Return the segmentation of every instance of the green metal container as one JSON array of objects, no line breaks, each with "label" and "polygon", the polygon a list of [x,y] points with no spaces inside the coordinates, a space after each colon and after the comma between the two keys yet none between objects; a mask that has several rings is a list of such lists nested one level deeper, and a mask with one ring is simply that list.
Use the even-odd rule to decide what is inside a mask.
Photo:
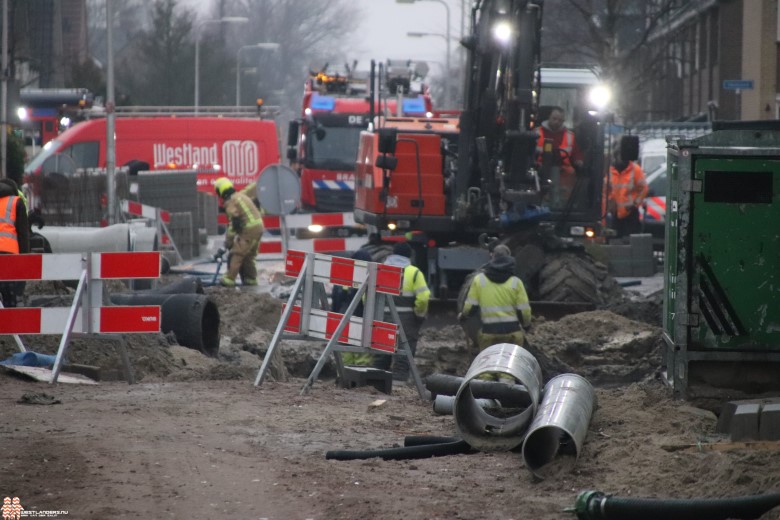
[{"label": "green metal container", "polygon": [[685,399],[689,380],[689,364],[696,361],[741,362],[780,362],[780,171],[780,126],[775,122],[738,122],[716,125],[714,133],[692,140],[668,140],[668,174],[664,315],[663,327],[667,348],[667,367],[675,395]]}]

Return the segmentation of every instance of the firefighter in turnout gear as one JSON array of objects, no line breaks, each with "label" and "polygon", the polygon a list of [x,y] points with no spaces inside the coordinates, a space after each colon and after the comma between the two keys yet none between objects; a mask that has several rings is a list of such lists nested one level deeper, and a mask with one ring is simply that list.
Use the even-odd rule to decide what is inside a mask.
[{"label": "firefighter in turnout gear", "polygon": [[[393,298],[395,305],[412,354],[416,355],[416,348],[419,337],[419,330],[427,315],[430,296],[430,292],[422,272],[411,263],[412,248],[406,241],[395,244],[392,254],[385,260],[385,264],[403,268],[402,287],[401,295]],[[408,360],[402,355],[397,355],[393,363],[393,380],[405,381],[409,378],[410,370]],[[374,357],[374,367],[387,370],[393,360],[390,356],[383,355]],[[385,316],[386,321],[391,321],[391,317]]]},{"label": "firefighter in turnout gear", "polygon": [[[25,200],[20,196],[20,192],[15,182],[10,179],[0,179],[0,254],[23,254],[30,253],[29,226]],[[4,307],[15,307],[24,287],[24,282],[0,282],[0,297]]]},{"label": "firefighter in turnout gear", "polygon": [[262,216],[260,211],[248,196],[235,190],[229,179],[222,177],[215,182],[215,192],[222,198],[229,223],[225,239],[224,246],[229,252],[227,272],[219,282],[224,286],[231,287],[236,285],[236,278],[240,273],[243,285],[257,285],[257,271],[255,261],[264,227]]},{"label": "firefighter in turnout gear", "polygon": [[479,312],[482,326],[477,341],[480,352],[493,344],[506,343],[522,345],[524,341],[524,328],[531,325],[531,310],[527,294],[523,283],[515,274],[515,261],[506,245],[497,245],[492,253],[490,262],[472,280],[462,312],[458,317],[461,321],[470,315]]}]

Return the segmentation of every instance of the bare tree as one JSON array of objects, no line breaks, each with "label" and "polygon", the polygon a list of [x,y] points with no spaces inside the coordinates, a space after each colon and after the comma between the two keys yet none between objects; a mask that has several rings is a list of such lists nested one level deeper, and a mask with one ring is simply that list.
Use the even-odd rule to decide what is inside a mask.
[{"label": "bare tree", "polygon": [[[158,0],[151,4],[135,0],[125,1],[118,16],[127,22],[117,22],[117,88],[128,95],[132,103],[169,104],[191,104],[194,78],[194,52],[195,38],[200,37],[201,103],[215,105],[234,104],[237,50],[243,46],[264,42],[280,44],[278,51],[255,50],[242,53],[243,73],[246,96],[257,96],[284,107],[288,116],[297,114],[304,81],[310,69],[327,62],[340,64],[351,60],[348,54],[347,37],[357,26],[361,15],[348,0],[217,0],[211,3],[209,19],[217,19],[228,16],[243,16],[249,18],[249,24],[210,24],[200,27],[205,31],[198,36],[194,32],[197,22],[195,14],[179,7],[177,0]],[[89,0],[92,51],[95,56],[104,48],[104,0]]]},{"label": "bare tree", "polygon": [[630,105],[644,85],[657,79],[664,69],[663,65],[667,57],[664,47],[649,45],[662,23],[668,21],[670,14],[681,5],[679,0],[549,0],[545,5],[543,56],[545,62],[576,64],[597,69],[603,79],[616,87],[618,111],[624,117],[631,118],[634,111]]},{"label": "bare tree", "polygon": [[319,0],[222,0],[218,5],[232,15],[249,17],[252,29],[241,44],[246,45],[262,42],[279,43],[278,54],[266,52],[252,54],[256,62],[257,77],[255,83],[255,95],[268,98],[273,92],[272,101],[283,106],[288,118],[297,116],[304,82],[310,70],[318,69],[325,63],[340,65],[351,61],[346,44],[348,35],[357,27],[361,13],[345,0],[330,0],[326,2]]},{"label": "bare tree", "polygon": [[146,105],[189,105],[193,90],[186,87],[194,82],[190,37],[195,13],[178,7],[176,0],[156,0],[152,6],[151,27],[141,33],[131,46],[132,50],[121,59],[118,76],[119,81],[132,96],[132,103]]}]

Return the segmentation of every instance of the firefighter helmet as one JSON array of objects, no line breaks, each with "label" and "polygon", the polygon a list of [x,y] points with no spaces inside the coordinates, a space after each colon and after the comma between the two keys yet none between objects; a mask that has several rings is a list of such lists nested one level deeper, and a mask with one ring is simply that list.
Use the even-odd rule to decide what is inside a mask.
[{"label": "firefighter helmet", "polygon": [[229,179],[225,177],[221,177],[215,181],[214,185],[216,194],[222,197],[228,189],[233,188],[233,184]]}]

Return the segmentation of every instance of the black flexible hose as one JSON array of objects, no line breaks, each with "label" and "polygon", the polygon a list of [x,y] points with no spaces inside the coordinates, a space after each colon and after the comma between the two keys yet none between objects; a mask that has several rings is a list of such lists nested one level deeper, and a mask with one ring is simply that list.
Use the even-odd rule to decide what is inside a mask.
[{"label": "black flexible hose", "polygon": [[404,446],[416,446],[436,444],[451,443],[460,440],[459,438],[455,437],[442,436],[424,435],[411,435],[404,438]]},{"label": "black flexible hose", "polygon": [[[516,385],[500,382],[477,380],[471,380],[469,385],[473,396],[478,399],[498,399],[503,407],[514,407],[523,408],[531,405],[532,401],[526,388],[520,385]],[[464,379],[463,377],[444,374],[432,374],[425,379],[425,387],[431,392],[433,400],[438,395],[452,396],[456,395]]]},{"label": "black flexible hose", "polygon": [[578,497],[576,510],[578,518],[582,520],[703,520],[756,519],[780,504],[780,493],[773,494],[711,499],[660,499],[611,497],[599,492],[585,492]]},{"label": "black flexible hose", "polygon": [[361,451],[343,450],[334,450],[326,452],[326,460],[359,460],[373,458],[381,458],[384,460],[406,460],[427,458],[441,456],[473,453],[472,449],[464,440],[458,440],[453,442],[412,446]]}]

